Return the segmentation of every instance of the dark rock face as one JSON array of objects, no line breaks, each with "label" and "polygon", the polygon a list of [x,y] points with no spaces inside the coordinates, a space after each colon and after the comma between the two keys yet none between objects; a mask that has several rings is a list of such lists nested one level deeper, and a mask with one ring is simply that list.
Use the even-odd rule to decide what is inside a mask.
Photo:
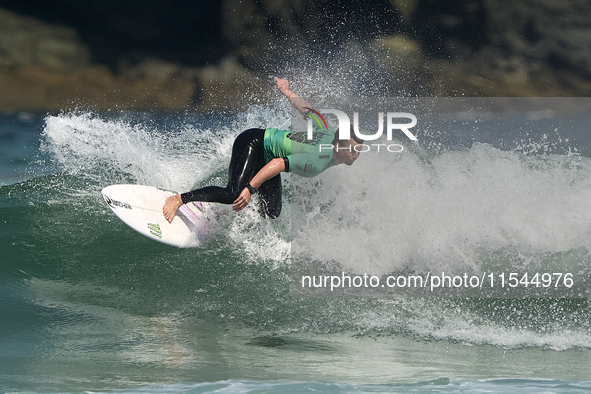
[{"label": "dark rock face", "polygon": [[420,0],[412,17],[412,34],[421,44],[426,54],[439,58],[450,58],[463,56],[478,50],[489,43],[489,39],[487,35],[488,19],[488,11],[484,0],[443,1],[433,0]]},{"label": "dark rock face", "polygon": [[0,9],[0,66],[33,65],[59,71],[75,71],[90,65],[90,50],[79,38],[75,29],[64,26],[56,26],[45,23],[33,18],[20,16],[12,12]]},{"label": "dark rock face", "polygon": [[85,43],[90,47],[94,61],[114,67],[121,58],[135,58],[147,56],[157,57],[170,62],[178,62],[188,65],[203,65],[217,62],[229,49],[221,34],[221,1],[213,1],[177,0],[173,1],[151,0],[108,0],[94,1],[58,0],[0,0],[0,7],[11,10],[21,15],[28,15],[55,25],[65,25],[74,28]]},{"label": "dark rock face", "polygon": [[544,0],[540,1],[526,0],[517,2],[506,0],[489,0],[486,4],[488,19],[487,35],[492,46],[508,58],[523,62],[541,62],[557,68],[570,70],[587,77],[591,77],[591,3],[583,0]]},{"label": "dark rock face", "polygon": [[591,77],[591,3],[583,0],[471,0],[447,2],[434,0],[426,0],[420,2],[413,19],[414,32],[427,54],[443,58],[463,58],[481,50],[487,53],[495,68],[511,71],[527,63],[545,64],[553,68],[570,70],[582,76]]},{"label": "dark rock face", "polygon": [[393,3],[387,0],[338,0],[268,1],[246,0],[225,0],[223,6],[223,33],[226,40],[231,43],[241,61],[251,68],[271,72],[287,63],[293,63],[300,55],[313,56],[324,55],[352,41],[366,43],[376,38],[393,34],[400,30],[401,18]]},{"label": "dark rock face", "polygon": [[[232,0],[212,1],[112,0],[92,1],[58,0],[0,0],[0,110],[37,109],[60,109],[67,103],[81,101],[100,108],[173,109],[199,108],[203,109],[234,108],[253,94],[259,96],[269,91],[268,75],[309,78],[334,78],[330,84],[349,84],[353,93],[373,95],[566,95],[585,96],[591,93],[591,2],[580,0]],[[317,71],[329,65],[336,65],[340,72],[328,76]],[[293,71],[305,70],[299,75]]]}]

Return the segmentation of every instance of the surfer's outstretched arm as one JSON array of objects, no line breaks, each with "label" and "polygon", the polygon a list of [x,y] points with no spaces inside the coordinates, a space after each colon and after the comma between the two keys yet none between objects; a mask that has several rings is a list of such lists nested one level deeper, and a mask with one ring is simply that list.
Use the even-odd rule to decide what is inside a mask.
[{"label": "surfer's outstretched arm", "polygon": [[277,85],[279,89],[282,93],[289,101],[295,109],[296,108],[301,114],[306,114],[310,112],[311,105],[307,102],[301,97],[289,89],[289,82],[285,79],[275,77],[276,79]]},{"label": "surfer's outstretched arm", "polygon": [[[285,160],[282,158],[275,158],[270,161],[262,168],[261,168],[250,182],[251,186],[257,189],[266,181],[276,176],[286,169],[285,164]],[[237,199],[233,202],[233,210],[237,212],[245,208],[251,200],[251,193],[247,187],[245,187]]]}]

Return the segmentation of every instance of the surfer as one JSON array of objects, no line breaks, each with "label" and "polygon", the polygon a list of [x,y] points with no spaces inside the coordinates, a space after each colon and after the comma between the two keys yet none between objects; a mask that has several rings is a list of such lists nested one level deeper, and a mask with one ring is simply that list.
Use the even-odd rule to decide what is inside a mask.
[{"label": "surfer", "polygon": [[[359,155],[357,145],[364,143],[355,136],[347,140],[338,140],[338,133],[328,124],[325,131],[314,133],[314,138],[308,141],[306,133],[298,133],[274,128],[262,129],[250,129],[243,132],[234,141],[229,169],[228,183],[226,187],[209,186],[182,194],[177,194],[167,198],[163,207],[165,219],[171,222],[180,206],[192,201],[215,202],[226,204],[233,204],[233,211],[240,211],[246,207],[254,194],[258,194],[261,202],[259,210],[262,216],[273,218],[278,217],[282,209],[280,172],[290,172],[307,177],[315,176],[331,166],[341,164],[352,165]],[[310,104],[289,89],[289,81],[276,77],[277,86],[282,93],[299,112],[307,116],[312,110]],[[320,145],[333,147],[331,149],[320,149]]]}]

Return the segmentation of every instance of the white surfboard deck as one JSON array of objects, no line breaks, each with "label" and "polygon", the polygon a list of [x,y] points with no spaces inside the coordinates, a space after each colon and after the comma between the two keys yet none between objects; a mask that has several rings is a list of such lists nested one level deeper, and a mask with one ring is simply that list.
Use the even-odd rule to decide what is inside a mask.
[{"label": "white surfboard deck", "polygon": [[162,210],[166,197],[177,193],[172,191],[144,185],[118,184],[105,187],[101,192],[105,201],[116,215],[126,224],[138,232],[156,241],[178,247],[195,247],[202,246],[206,238],[208,229],[208,213],[211,217],[211,204],[198,202],[185,204],[180,207],[171,223],[165,219]]}]

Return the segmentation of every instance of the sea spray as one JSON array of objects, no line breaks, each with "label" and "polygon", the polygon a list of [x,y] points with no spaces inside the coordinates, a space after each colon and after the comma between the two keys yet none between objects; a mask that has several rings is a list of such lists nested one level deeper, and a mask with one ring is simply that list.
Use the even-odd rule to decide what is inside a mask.
[{"label": "sea spray", "polygon": [[[217,119],[197,116],[176,117],[171,128],[165,115],[154,115],[158,123],[130,113],[120,118],[92,114],[65,114],[47,119],[42,142],[63,175],[75,179],[83,192],[96,191],[96,197],[87,196],[76,204],[84,204],[92,218],[83,231],[70,239],[58,235],[63,228],[56,219],[51,236],[39,231],[34,244],[58,241],[64,250],[74,250],[80,242],[97,251],[94,259],[57,253],[60,276],[76,282],[82,277],[99,289],[108,284],[133,300],[129,307],[139,313],[175,314],[185,320],[203,316],[230,319],[254,328],[284,334],[297,332],[328,333],[357,333],[362,336],[395,336],[403,334],[431,341],[446,340],[514,347],[529,346],[563,350],[575,347],[589,348],[589,337],[581,323],[589,318],[589,310],[586,302],[546,300],[492,302],[431,300],[295,299],[289,293],[292,235],[291,211],[295,204],[306,206],[307,221],[304,235],[311,239],[333,233],[346,241],[309,249],[320,265],[336,260],[351,270],[415,270],[440,264],[461,268],[510,267],[559,263],[568,268],[588,261],[585,212],[590,171],[587,157],[559,152],[539,155],[505,139],[503,149],[484,133],[481,142],[455,138],[455,129],[434,128],[429,136],[419,136],[420,146],[405,146],[406,151],[385,157],[364,153],[352,167],[333,167],[319,177],[306,180],[284,173],[284,213],[275,221],[261,219],[252,208],[237,215],[228,211],[226,225],[207,249],[181,251],[163,250],[118,224],[103,205],[98,194],[102,185],[123,182],[167,183],[180,191],[209,184],[225,185],[232,140],[242,129],[289,123],[288,107],[271,108],[252,106],[247,112]],[[45,298],[55,305],[65,304],[66,288]],[[120,309],[117,293],[100,302]],[[116,254],[101,252],[99,240],[107,241]],[[125,144],[127,140],[140,141],[137,149]],[[143,157],[151,157],[158,165],[146,165]],[[117,162],[103,152],[116,150]],[[363,252],[364,247],[373,251],[369,260]],[[70,221],[82,220],[80,210]],[[536,316],[527,315],[531,309],[539,310]],[[549,224],[539,220],[541,210]],[[121,143],[112,143],[111,138],[123,138]],[[521,316],[521,323],[516,326],[514,316]],[[73,134],[58,140],[59,133]]]}]

